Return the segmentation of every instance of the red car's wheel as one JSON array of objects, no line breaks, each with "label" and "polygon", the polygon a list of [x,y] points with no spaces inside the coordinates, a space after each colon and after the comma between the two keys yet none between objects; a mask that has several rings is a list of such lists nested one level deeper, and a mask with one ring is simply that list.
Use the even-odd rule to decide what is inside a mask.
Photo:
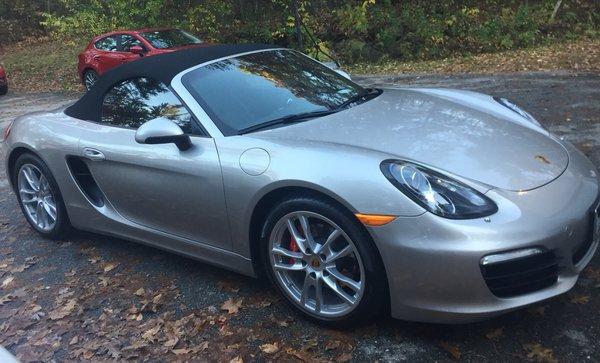
[{"label": "red car's wheel", "polygon": [[83,82],[86,89],[86,90],[90,90],[95,84],[98,81],[99,77],[98,73],[93,70],[88,70],[84,72],[83,78]]}]

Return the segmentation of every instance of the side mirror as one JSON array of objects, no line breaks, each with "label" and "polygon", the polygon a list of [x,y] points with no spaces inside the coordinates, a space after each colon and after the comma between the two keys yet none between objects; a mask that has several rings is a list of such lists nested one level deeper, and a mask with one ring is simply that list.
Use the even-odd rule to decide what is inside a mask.
[{"label": "side mirror", "polygon": [[145,53],[145,51],[141,46],[137,45],[136,45],[129,48],[129,52],[143,56]]},{"label": "side mirror", "polygon": [[351,79],[350,75],[346,72],[340,68],[336,62],[331,61],[329,62],[324,62],[323,64],[332,70],[336,71],[335,72],[348,79]]},{"label": "side mirror", "polygon": [[349,74],[343,70],[339,69],[335,70],[335,72],[336,72],[342,76],[350,80],[351,80],[351,78]]},{"label": "side mirror", "polygon": [[137,129],[135,136],[136,143],[145,144],[164,144],[173,143],[182,151],[188,150],[192,145],[190,139],[177,124],[168,119],[163,117],[159,117],[146,122]]}]

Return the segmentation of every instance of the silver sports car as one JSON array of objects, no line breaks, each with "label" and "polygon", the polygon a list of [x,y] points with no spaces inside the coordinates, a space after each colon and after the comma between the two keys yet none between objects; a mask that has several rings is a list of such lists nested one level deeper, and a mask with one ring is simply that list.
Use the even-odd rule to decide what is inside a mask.
[{"label": "silver sports car", "polygon": [[121,66],[103,76],[78,102],[64,109],[32,114],[17,119],[6,132],[5,152],[8,174],[25,217],[36,231],[51,238],[62,238],[72,227],[138,241],[252,276],[266,275],[294,309],[315,320],[332,326],[363,321],[389,309],[394,318],[433,322],[466,322],[498,315],[563,293],[571,289],[598,247],[598,182],[595,167],[569,143],[550,134],[532,116],[508,100],[466,91],[442,89],[369,89],[352,82],[347,76],[293,50],[253,45],[221,45],[146,58]]}]

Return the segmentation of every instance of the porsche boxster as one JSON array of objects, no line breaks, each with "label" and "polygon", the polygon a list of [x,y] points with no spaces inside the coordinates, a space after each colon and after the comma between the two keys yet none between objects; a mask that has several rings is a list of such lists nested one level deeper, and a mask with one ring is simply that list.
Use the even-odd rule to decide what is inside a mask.
[{"label": "porsche boxster", "polygon": [[294,50],[257,45],[218,45],[145,58],[116,68],[101,76],[95,86],[70,107],[27,115],[15,120],[5,133],[6,168],[23,214],[34,230],[50,238],[63,238],[72,228],[106,234],[155,246],[251,276],[266,276],[294,309],[319,322],[334,325],[362,322],[388,310],[395,319],[455,323],[488,318],[562,294],[572,288],[598,248],[598,184],[596,168],[570,143],[551,134],[529,113],[507,99],[467,91],[423,88],[383,89],[361,87],[344,75]]}]

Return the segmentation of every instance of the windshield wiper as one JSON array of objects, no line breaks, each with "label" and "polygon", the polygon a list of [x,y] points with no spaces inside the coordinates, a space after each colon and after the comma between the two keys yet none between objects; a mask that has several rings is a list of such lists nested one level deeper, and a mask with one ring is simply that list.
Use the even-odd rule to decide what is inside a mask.
[{"label": "windshield wiper", "polygon": [[336,110],[341,110],[346,108],[354,104],[355,103],[362,101],[366,101],[368,100],[376,97],[382,93],[382,90],[374,88],[366,88],[364,93],[360,93],[352,97],[336,107]]},{"label": "windshield wiper", "polygon": [[295,123],[303,121],[312,118],[320,117],[332,114],[339,110],[335,109],[333,110],[324,110],[307,112],[286,116],[262,123],[245,128],[238,131],[239,135],[248,133],[278,125],[283,125]]}]

